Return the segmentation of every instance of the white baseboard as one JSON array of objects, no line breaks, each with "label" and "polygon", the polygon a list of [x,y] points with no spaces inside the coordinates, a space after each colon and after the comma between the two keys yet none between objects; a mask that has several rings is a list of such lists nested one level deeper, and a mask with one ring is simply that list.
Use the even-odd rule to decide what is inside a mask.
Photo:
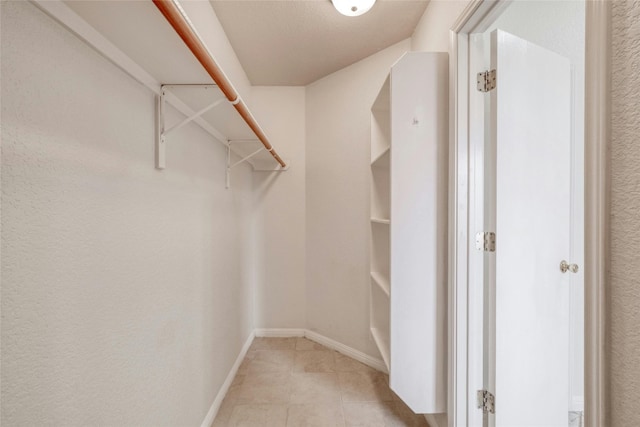
[{"label": "white baseboard", "polygon": [[201,425],[201,427],[210,427],[213,422],[226,395],[235,377],[237,372],[249,349],[255,337],[255,333],[253,330],[247,339],[236,360],[219,391],[206,416]]},{"label": "white baseboard", "polygon": [[270,329],[255,329],[255,336],[258,337],[305,337],[305,329],[292,329],[294,328],[286,329],[283,328],[279,329],[272,328]]},{"label": "white baseboard", "polygon": [[[250,346],[253,341],[254,337],[305,337],[309,339],[339,352],[379,371],[387,372],[386,366],[381,359],[377,359],[334,340],[312,331],[304,329],[255,329],[249,336],[228,375],[225,381],[221,387],[202,424],[201,427],[208,427],[212,424],[240,366]],[[439,427],[438,424],[429,424],[433,427]]]},{"label": "white baseboard", "polygon": [[255,337],[305,337],[363,363],[377,370],[387,373],[386,366],[382,360],[375,358],[316,332],[304,329],[255,329]]},{"label": "white baseboard", "polygon": [[379,371],[387,373],[387,368],[383,361],[368,355],[327,337],[313,331],[305,330],[305,337],[309,339],[339,352]]},{"label": "white baseboard", "polygon": [[375,358],[316,332],[305,329],[273,329],[265,328],[255,330],[255,337],[304,337],[323,345],[361,362],[377,370],[387,373],[386,366],[382,360]]}]

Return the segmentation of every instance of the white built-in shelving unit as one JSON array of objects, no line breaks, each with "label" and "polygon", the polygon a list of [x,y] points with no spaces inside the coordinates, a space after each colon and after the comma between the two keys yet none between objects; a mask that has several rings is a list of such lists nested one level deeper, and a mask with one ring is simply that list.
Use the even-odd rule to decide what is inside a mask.
[{"label": "white built-in shelving unit", "polygon": [[448,55],[444,53],[411,52],[404,55],[393,67],[371,109],[371,264],[370,320],[371,334],[389,371],[391,388],[417,413],[433,414],[446,412],[446,246],[447,222],[448,81]]}]

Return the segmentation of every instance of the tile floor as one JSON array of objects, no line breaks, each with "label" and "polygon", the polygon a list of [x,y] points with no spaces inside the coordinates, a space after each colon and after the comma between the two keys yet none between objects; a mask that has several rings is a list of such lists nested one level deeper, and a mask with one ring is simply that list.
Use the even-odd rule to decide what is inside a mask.
[{"label": "tile floor", "polygon": [[415,414],[388,388],[388,376],[359,362],[304,338],[256,338],[240,368],[220,409],[212,427],[231,426],[319,426],[323,427],[348,426],[386,427],[391,426],[428,426],[423,416]]}]

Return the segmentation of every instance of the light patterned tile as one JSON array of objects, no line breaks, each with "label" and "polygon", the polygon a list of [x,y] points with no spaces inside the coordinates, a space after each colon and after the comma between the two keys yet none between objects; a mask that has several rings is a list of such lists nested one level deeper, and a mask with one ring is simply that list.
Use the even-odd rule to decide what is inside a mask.
[{"label": "light patterned tile", "polygon": [[241,385],[243,382],[246,376],[247,375],[240,374],[236,374],[236,375],[233,380],[231,385]]},{"label": "light patterned tile", "polygon": [[295,360],[293,368],[293,372],[323,372],[328,373],[335,372],[335,362],[333,354],[327,351],[296,351]]},{"label": "light patterned tile", "polygon": [[386,413],[385,411],[385,425],[389,427],[430,427],[423,415],[414,413],[403,401],[395,401],[388,404]]},{"label": "light patterned tile", "polygon": [[385,415],[386,411],[385,402],[344,402],[343,405],[346,426],[385,427]]},{"label": "light patterned tile", "polygon": [[341,427],[345,426],[341,405],[339,403],[333,404],[323,404],[312,403],[308,404],[290,405],[288,409],[287,427]]},{"label": "light patterned tile", "polygon": [[347,426],[388,427],[429,427],[423,415],[414,414],[403,402],[389,401],[383,402],[347,402],[343,403],[346,424]]},{"label": "light patterned tile", "polygon": [[217,414],[211,427],[224,427],[228,426],[234,406],[235,406],[233,401],[228,400],[225,398],[220,407]]},{"label": "light patterned tile", "polygon": [[381,426],[388,427],[403,426],[428,427],[426,420],[420,415],[415,414],[388,388],[388,376],[350,358],[304,338],[258,338],[254,342],[235,378],[214,422],[213,427],[238,425],[279,427],[284,426],[352,426],[363,425],[369,427]]},{"label": "light patterned tile", "polygon": [[233,410],[228,425],[231,427],[266,427],[285,426],[287,417],[287,405],[236,405]]},{"label": "light patterned tile", "polygon": [[379,373],[347,372],[340,372],[338,374],[342,398],[344,402],[382,401],[388,401],[393,400],[393,396],[388,386],[388,384],[383,374]]},{"label": "light patterned tile", "polygon": [[256,349],[253,348],[253,346],[249,348],[245,356],[245,359],[253,359],[253,358],[255,355]]},{"label": "light patterned tile", "polygon": [[281,385],[288,384],[290,380],[290,373],[286,372],[274,372],[270,373],[257,373],[249,374],[243,379],[242,386],[252,385],[253,386],[276,385]]},{"label": "light patterned tile", "polygon": [[340,403],[340,389],[338,383],[338,379],[336,373],[291,373],[290,404],[321,403]]},{"label": "light patterned tile", "polygon": [[251,361],[252,360],[246,357],[244,358],[242,362],[238,369],[237,374],[238,375],[245,375],[248,371],[249,365]]},{"label": "light patterned tile", "polygon": [[393,400],[396,401],[400,401],[401,399],[392,389],[391,391]]},{"label": "light patterned tile", "polygon": [[569,411],[569,427],[581,427],[583,426],[584,416],[583,411]]},{"label": "light patterned tile", "polygon": [[311,351],[309,350],[318,351],[332,351],[332,350],[322,345],[308,339],[304,338],[297,338],[296,342],[295,349],[299,351]]},{"label": "light patterned tile", "polygon": [[271,385],[267,386],[243,386],[240,391],[237,398],[235,399],[238,404],[287,404],[289,401],[289,395],[290,389],[289,385],[284,386]]},{"label": "light patterned tile", "polygon": [[289,402],[290,386],[290,374],[288,373],[275,373],[249,374],[244,380],[235,398],[236,404],[285,404]]},{"label": "light patterned tile", "polygon": [[293,350],[258,350],[250,361],[246,370],[246,374],[277,372],[288,372],[292,370],[296,356],[296,352]]},{"label": "light patterned tile", "polygon": [[236,375],[232,383],[229,388],[225,397],[225,401],[236,402],[241,386],[244,381],[245,377],[244,375]]},{"label": "light patterned tile", "polygon": [[253,342],[251,346],[251,350],[295,350],[297,338],[276,338],[256,337]]},{"label": "light patterned tile", "polygon": [[375,373],[380,372],[368,366],[349,357],[337,352],[334,352],[334,356],[336,369],[337,372],[356,372]]}]

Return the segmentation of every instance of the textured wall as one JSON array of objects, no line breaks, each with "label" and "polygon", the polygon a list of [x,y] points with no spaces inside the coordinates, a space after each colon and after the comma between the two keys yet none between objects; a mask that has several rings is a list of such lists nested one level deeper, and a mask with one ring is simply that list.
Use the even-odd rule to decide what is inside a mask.
[{"label": "textured wall", "polygon": [[3,425],[200,425],[252,327],[250,314],[249,253],[251,228],[252,180],[247,169],[234,172],[234,190],[224,190],[225,150],[195,126],[187,126],[173,136],[167,152],[169,168],[161,172],[154,169],[155,96],[27,2],[2,2],[2,327],[1,408]]},{"label": "textured wall", "polygon": [[256,244],[260,255],[256,262],[255,273],[255,328],[304,328],[306,320],[305,283],[305,212],[305,87],[258,87],[254,86],[251,91],[252,111],[263,128],[290,167],[288,171],[279,173],[253,172],[256,224]]},{"label": "textured wall", "polygon": [[618,427],[640,425],[640,227],[640,144],[638,140],[640,133],[640,1],[615,1],[613,5],[612,87],[611,204],[611,252],[610,315],[610,366],[611,426]]},{"label": "textured wall", "polygon": [[412,35],[411,44],[411,50],[416,51],[448,52],[450,40],[450,29],[457,20],[460,15],[471,1],[465,0],[430,0],[429,4]]},{"label": "textured wall", "polygon": [[392,65],[402,54],[410,49],[410,40],[408,39],[313,83],[306,88],[306,209],[309,215],[306,224],[306,267],[307,327],[340,342],[376,357],[380,357],[370,337],[369,326],[369,294],[370,284],[368,239],[370,231],[369,205],[370,141],[370,109]]}]

